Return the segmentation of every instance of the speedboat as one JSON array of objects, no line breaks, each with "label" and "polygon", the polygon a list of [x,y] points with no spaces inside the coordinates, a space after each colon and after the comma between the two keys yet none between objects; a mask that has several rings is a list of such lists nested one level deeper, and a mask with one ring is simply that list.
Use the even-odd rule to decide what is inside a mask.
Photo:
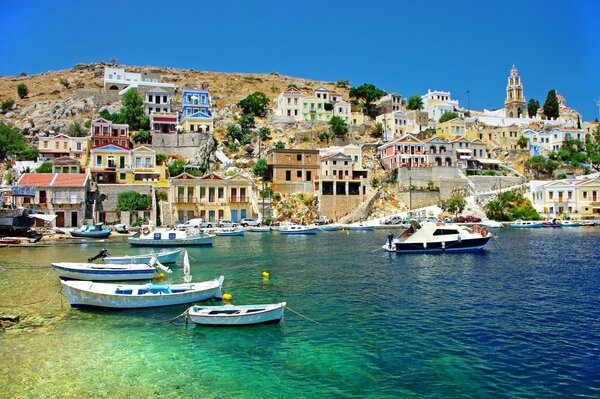
[{"label": "speedboat", "polygon": [[129,237],[130,244],[134,246],[209,246],[213,244],[214,235],[208,234],[203,231],[192,232],[188,233],[187,231],[168,229],[155,229],[153,230],[146,226],[142,230],[139,237]]},{"label": "speedboat", "polygon": [[225,229],[216,231],[215,234],[218,236],[244,236],[246,232],[242,229],[235,229],[231,228],[233,229]]},{"label": "speedboat", "polygon": [[168,263],[176,263],[181,253],[181,249],[177,249],[172,251],[167,251],[155,253],[151,253],[147,254],[118,256],[112,257],[104,257],[103,259],[104,263],[111,264],[136,264],[149,263],[152,257],[156,257],[159,262],[163,264]]},{"label": "speedboat", "polygon": [[224,277],[220,275],[219,279],[195,283],[173,284],[158,284],[150,283],[139,285],[134,285],[103,283],[96,283],[91,281],[61,280],[62,287],[72,307],[93,306],[97,307],[126,309],[155,307],[177,305],[207,300],[213,298],[221,298]]},{"label": "speedboat", "polygon": [[315,226],[305,226],[299,225],[295,223],[287,223],[289,224],[282,225],[279,229],[279,233],[283,235],[300,235],[315,234],[318,232],[319,228]]},{"label": "speedboat", "polygon": [[103,227],[103,223],[97,223],[93,225],[84,225],[77,229],[71,231],[70,233],[73,237],[84,238],[107,238],[111,233],[111,227]]},{"label": "speedboat", "polygon": [[283,319],[286,302],[274,304],[252,305],[233,306],[235,305],[213,306],[193,306],[188,309],[187,314],[190,320],[195,323],[205,325],[227,326],[259,324],[264,323],[278,323]]},{"label": "speedboat", "polygon": [[388,236],[388,242],[382,246],[386,251],[399,253],[448,252],[470,251],[481,250],[485,246],[492,236],[488,229],[479,225],[475,225],[471,227],[455,224],[447,224],[443,222],[424,222],[420,225],[414,222],[395,239],[391,232]]},{"label": "speedboat", "polygon": [[540,223],[542,222],[534,221],[524,221],[520,219],[518,219],[509,226],[512,228],[540,228],[542,224]]},{"label": "speedboat", "polygon": [[503,224],[497,221],[493,220],[485,220],[487,221],[483,221],[479,224],[481,225],[488,228],[502,228],[504,227]]},{"label": "speedboat", "polygon": [[[157,265],[156,262],[148,264],[101,264],[87,263],[65,262],[52,263],[52,270],[61,278],[81,280],[108,281],[135,280],[141,280],[154,278]],[[164,270],[171,274],[171,270],[163,267]]]}]

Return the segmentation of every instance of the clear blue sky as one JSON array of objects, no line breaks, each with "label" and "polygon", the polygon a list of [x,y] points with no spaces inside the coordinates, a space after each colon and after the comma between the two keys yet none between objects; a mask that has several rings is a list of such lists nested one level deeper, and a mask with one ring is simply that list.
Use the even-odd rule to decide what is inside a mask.
[{"label": "clear blue sky", "polygon": [[0,75],[16,75],[23,70],[29,74],[69,68],[80,62],[106,61],[115,56],[120,64],[168,66],[201,70],[268,73],[273,72],[312,79],[332,81],[347,79],[355,86],[368,81],[389,92],[397,92],[406,97],[433,89],[448,91],[466,107],[469,89],[471,109],[495,109],[503,106],[507,76],[512,65],[516,64],[522,77],[526,99],[534,98],[543,103],[549,89],[555,89],[567,99],[567,103],[583,114],[585,121],[599,116],[596,104],[600,99],[600,0],[562,0],[530,1],[526,0],[468,1],[295,1],[159,1],[155,0],[106,2],[82,0],[16,1],[2,0],[0,22],[4,32],[0,37]]}]

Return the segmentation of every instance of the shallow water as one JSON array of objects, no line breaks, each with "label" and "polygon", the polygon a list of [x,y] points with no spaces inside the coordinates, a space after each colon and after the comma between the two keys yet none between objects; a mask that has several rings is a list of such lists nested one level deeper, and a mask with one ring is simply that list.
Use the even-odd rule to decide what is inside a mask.
[{"label": "shallow water", "polygon": [[[413,397],[600,397],[600,229],[579,228],[571,229],[499,230],[498,244],[491,240],[485,251],[471,254],[399,255],[379,251],[388,231],[323,233],[304,237],[249,233],[244,237],[216,237],[214,247],[190,249],[195,282],[225,275],[225,291],[233,294],[233,304],[287,301],[290,308],[320,322],[315,324],[287,310],[282,324],[231,328],[187,326],[182,322],[160,323],[185,311],[187,305],[155,309],[116,311],[70,309],[65,298],[59,292],[60,284],[48,266],[51,261],[82,261],[107,246],[112,255],[148,252],[143,248],[132,248],[124,241],[0,249],[0,312],[25,315],[24,323],[0,333],[0,397],[15,398],[79,397],[260,398],[365,397],[382,398]],[[182,272],[180,263],[166,281],[181,282]],[[262,271],[270,272],[270,280],[262,280]]]}]

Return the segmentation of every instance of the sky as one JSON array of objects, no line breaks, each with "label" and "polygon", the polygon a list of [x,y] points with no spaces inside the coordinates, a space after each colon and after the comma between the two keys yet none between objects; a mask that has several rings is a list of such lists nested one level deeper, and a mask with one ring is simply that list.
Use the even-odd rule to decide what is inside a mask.
[{"label": "sky", "polygon": [[567,105],[579,111],[585,121],[599,117],[600,87],[600,0],[549,0],[383,1],[223,0],[214,2],[159,0],[105,2],[82,0],[0,0],[0,24],[4,32],[0,36],[0,75],[32,74],[70,68],[77,64],[118,59],[119,64],[191,68],[204,71],[261,73],[277,72],[281,74],[324,81],[350,80],[353,86],[371,82],[387,92],[396,92],[406,97],[425,94],[428,89],[450,91],[463,107],[477,110],[502,108],[504,103],[507,78],[513,64],[521,75],[526,101],[533,97],[543,104],[549,89],[554,89],[566,98]]}]

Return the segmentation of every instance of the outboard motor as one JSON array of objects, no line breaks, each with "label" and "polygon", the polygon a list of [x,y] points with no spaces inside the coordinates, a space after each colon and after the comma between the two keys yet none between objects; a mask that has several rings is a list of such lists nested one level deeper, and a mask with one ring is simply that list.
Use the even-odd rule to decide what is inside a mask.
[{"label": "outboard motor", "polygon": [[88,258],[89,263],[95,260],[100,258],[104,258],[108,256],[109,254],[108,250],[104,248],[95,256],[90,258]]}]

